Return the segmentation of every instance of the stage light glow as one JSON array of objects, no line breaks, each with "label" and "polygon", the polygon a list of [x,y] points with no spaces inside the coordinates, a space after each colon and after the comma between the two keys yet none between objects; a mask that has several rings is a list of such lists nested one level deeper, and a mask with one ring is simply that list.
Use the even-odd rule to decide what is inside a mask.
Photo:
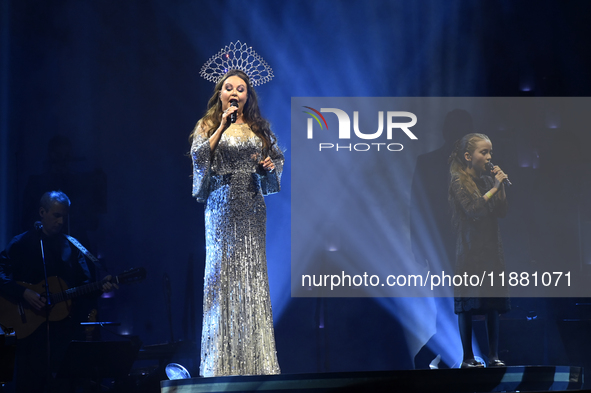
[{"label": "stage light glow", "polygon": [[170,363],[165,367],[165,371],[167,376],[169,380],[189,379],[192,377],[191,376],[187,369],[183,366],[177,363]]}]

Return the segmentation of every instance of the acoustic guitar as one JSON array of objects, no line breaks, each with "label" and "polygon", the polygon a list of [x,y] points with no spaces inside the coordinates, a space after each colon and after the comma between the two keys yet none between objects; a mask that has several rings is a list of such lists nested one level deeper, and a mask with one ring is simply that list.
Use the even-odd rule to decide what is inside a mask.
[{"label": "acoustic guitar", "polygon": [[[60,278],[56,276],[48,277],[49,293],[49,321],[59,321],[65,319],[69,315],[71,308],[71,299],[99,291],[107,281],[117,284],[125,284],[138,282],[144,279],[146,275],[146,270],[142,267],[128,270],[108,280],[104,280],[68,289],[66,283]],[[46,319],[46,309],[36,310],[30,307],[28,303],[23,300],[16,303],[0,296],[0,324],[14,329],[17,339],[22,339],[33,333]],[[45,286],[45,279],[37,284],[32,284],[21,282],[16,282],[19,284],[38,293],[44,297],[46,293]]]}]

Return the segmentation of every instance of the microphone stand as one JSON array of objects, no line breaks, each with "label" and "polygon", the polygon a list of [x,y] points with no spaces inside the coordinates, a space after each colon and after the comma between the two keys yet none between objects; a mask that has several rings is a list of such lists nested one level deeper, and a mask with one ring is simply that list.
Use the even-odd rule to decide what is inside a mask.
[{"label": "microphone stand", "polygon": [[50,340],[49,313],[50,315],[50,296],[48,280],[47,269],[44,251],[43,234],[42,228],[41,227],[40,237],[41,253],[44,272],[45,288],[46,306],[45,304],[46,327],[47,351],[47,376],[46,374],[47,381],[48,386],[51,379],[51,373]]}]

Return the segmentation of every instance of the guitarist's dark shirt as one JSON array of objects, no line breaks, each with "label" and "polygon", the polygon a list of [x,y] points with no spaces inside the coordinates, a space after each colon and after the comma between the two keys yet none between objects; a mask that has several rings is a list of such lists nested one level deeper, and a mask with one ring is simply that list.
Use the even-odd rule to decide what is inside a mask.
[{"label": "guitarist's dark shirt", "polygon": [[[29,231],[14,237],[0,256],[0,295],[14,302],[22,300],[25,288],[16,282],[25,282],[41,288],[38,284],[44,282],[44,273],[40,242],[42,237],[48,277],[56,276],[61,278],[69,288],[87,284],[91,278],[89,268],[82,253],[68,241],[62,233],[49,237],[39,231]],[[47,329],[38,328],[27,337],[18,340],[16,359],[16,392],[42,392],[47,381]],[[62,363],[69,342],[84,333],[80,325],[93,298],[88,295],[74,299],[68,318],[50,323],[49,333],[51,345],[51,362],[52,371],[57,371]],[[52,384],[58,383],[52,380]]]},{"label": "guitarist's dark shirt", "polygon": [[4,251],[0,255],[0,294],[13,301],[22,300],[25,287],[18,285],[15,281],[20,281],[35,284],[42,282],[44,277],[43,263],[41,253],[40,239],[43,239],[46,264],[48,277],[57,276],[63,279],[70,288],[90,282],[91,274],[83,254],[67,240],[63,234],[48,237],[40,231],[27,231],[13,238]]}]

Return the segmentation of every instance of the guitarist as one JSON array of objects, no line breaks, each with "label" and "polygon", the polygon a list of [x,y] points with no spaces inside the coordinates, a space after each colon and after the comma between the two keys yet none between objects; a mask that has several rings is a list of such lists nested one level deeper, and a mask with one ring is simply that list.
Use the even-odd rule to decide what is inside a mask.
[{"label": "guitarist", "polygon": [[[16,282],[36,284],[45,280],[40,239],[43,241],[43,249],[48,277],[57,276],[64,280],[69,288],[90,282],[92,276],[88,265],[82,253],[68,241],[62,233],[62,229],[67,219],[71,200],[62,191],[50,191],[42,196],[39,209],[40,221],[35,228],[15,237],[0,255],[0,296],[16,303],[20,302],[29,307],[43,312],[46,303],[44,291],[38,292],[20,285]],[[44,323],[27,337],[17,341],[16,371],[16,387],[19,392],[42,392],[47,381],[47,327]],[[49,333],[51,360],[52,367],[58,368],[69,341],[76,338],[77,331],[84,332],[78,327],[88,312],[87,307],[96,301],[99,292],[91,296],[82,297],[74,300],[68,317],[60,321],[50,322]],[[114,285],[107,281],[102,288],[103,293],[112,290]]]}]

